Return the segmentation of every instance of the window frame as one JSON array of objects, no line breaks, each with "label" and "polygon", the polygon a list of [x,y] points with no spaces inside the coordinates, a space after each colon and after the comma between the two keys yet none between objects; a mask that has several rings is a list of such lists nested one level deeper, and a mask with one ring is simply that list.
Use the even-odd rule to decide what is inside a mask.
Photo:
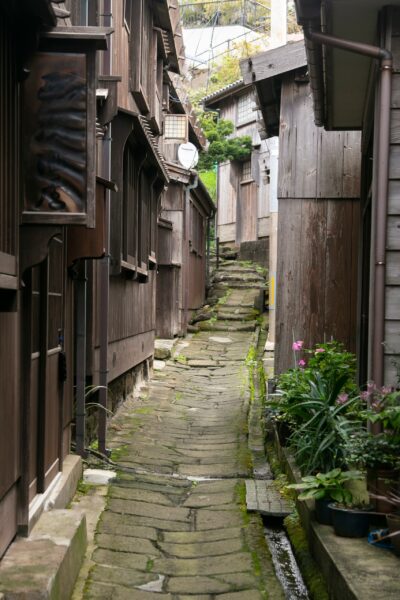
[{"label": "window frame", "polygon": [[[254,111],[255,105],[255,99],[254,94],[251,90],[245,93],[238,96],[236,106],[236,126],[239,127],[257,119]],[[241,102],[244,101],[249,102],[250,109],[247,105],[245,108],[244,117],[240,117],[241,111]]]}]

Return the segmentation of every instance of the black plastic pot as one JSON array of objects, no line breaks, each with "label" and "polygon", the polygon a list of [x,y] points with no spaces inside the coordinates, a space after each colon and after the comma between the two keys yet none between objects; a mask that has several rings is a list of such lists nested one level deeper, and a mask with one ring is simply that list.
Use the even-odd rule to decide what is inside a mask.
[{"label": "black plastic pot", "polygon": [[332,525],[332,515],[330,505],[332,502],[332,498],[324,498],[315,500],[315,514],[317,522],[321,524],[328,525]]},{"label": "black plastic pot", "polygon": [[368,511],[338,507],[335,503],[331,503],[329,506],[331,510],[332,522],[336,536],[356,538],[368,536],[369,528],[370,515]]}]

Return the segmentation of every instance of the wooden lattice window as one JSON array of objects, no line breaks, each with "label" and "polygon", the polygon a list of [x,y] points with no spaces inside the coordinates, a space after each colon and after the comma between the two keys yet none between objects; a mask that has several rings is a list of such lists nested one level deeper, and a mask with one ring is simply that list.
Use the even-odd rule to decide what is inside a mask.
[{"label": "wooden lattice window", "polygon": [[241,180],[240,178],[241,183],[252,180],[252,171],[251,160],[247,160],[242,163],[242,165]]},{"label": "wooden lattice window", "polygon": [[237,125],[243,124],[255,119],[254,110],[253,110],[255,105],[252,93],[248,93],[243,95],[238,98],[237,109]]},{"label": "wooden lattice window", "polygon": [[171,114],[165,115],[164,122],[164,140],[169,141],[184,143],[188,141],[188,122],[187,115],[177,114]]}]

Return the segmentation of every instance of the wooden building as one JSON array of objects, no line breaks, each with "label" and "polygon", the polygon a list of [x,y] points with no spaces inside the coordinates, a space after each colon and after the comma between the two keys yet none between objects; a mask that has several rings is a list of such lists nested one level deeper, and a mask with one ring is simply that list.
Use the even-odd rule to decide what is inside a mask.
[{"label": "wooden building", "polygon": [[269,153],[267,144],[261,140],[258,129],[257,114],[254,91],[251,85],[240,80],[204,98],[204,106],[206,110],[215,110],[218,114],[218,118],[229,120],[234,124],[234,131],[232,136],[250,136],[252,140],[252,151],[245,161],[227,161],[218,165],[217,186],[217,234],[221,244],[234,245],[238,246],[243,242],[255,242],[261,239],[267,240],[269,233],[270,222],[269,205]]},{"label": "wooden building", "polygon": [[[208,241],[208,230],[215,213],[215,208],[207,190],[193,169],[186,169],[178,162],[178,145],[190,142],[199,149],[204,149],[206,141],[202,132],[198,126],[190,103],[182,92],[176,77],[170,73],[170,124],[162,139],[162,152],[165,159],[170,181],[168,188],[161,197],[161,210],[159,222],[158,269],[157,277],[156,330],[158,336],[169,338],[186,334],[188,324],[194,311],[201,307],[205,302]],[[188,113],[189,119],[184,116]],[[179,128],[181,122],[184,126]]]},{"label": "wooden building", "polygon": [[[400,278],[399,261],[400,239],[400,207],[399,184],[400,180],[399,95],[400,70],[399,63],[400,1],[386,3],[382,0],[366,0],[362,3],[350,0],[345,3],[333,0],[326,4],[319,0],[296,0],[298,20],[304,29],[313,93],[315,122],[327,130],[362,130],[362,173],[360,230],[361,238],[359,271],[358,332],[358,352],[361,383],[371,378],[379,385],[398,385],[400,350]],[[359,42],[370,45],[360,48]]]},{"label": "wooden building", "polygon": [[343,342],[350,351],[356,349],[357,266],[359,225],[360,172],[360,135],[356,132],[327,132],[314,125],[311,90],[307,70],[304,43],[300,41],[260,54],[242,62],[242,71],[245,84],[254,82],[265,125],[265,135],[269,137],[279,135],[278,212],[278,248],[276,290],[275,372],[279,373],[293,366],[293,354],[291,348],[294,339],[304,340],[306,347],[332,338]]},{"label": "wooden building", "polygon": [[[161,199],[172,179],[181,197],[196,177],[190,172],[190,181],[175,181],[162,154],[169,113],[177,112],[200,146],[205,142],[192,114],[186,114],[184,104],[176,111],[169,103],[172,85],[168,71],[179,74],[183,56],[177,0],[150,2],[143,0],[70,0],[64,1],[0,2],[0,387],[2,394],[0,485],[0,557],[18,531],[28,534],[44,505],[47,495],[61,476],[65,457],[71,452],[71,442],[84,455],[86,420],[91,414],[86,404],[87,385],[99,385],[97,402],[111,409],[132,390],[138,378],[147,376],[151,367],[156,326],[158,224],[161,218]],[[205,227],[212,207],[204,189],[190,191],[185,218],[186,273],[197,274],[182,310],[197,306],[203,296]],[[100,410],[95,426],[101,452],[106,450],[106,410]],[[170,220],[172,235],[181,235]]]}]

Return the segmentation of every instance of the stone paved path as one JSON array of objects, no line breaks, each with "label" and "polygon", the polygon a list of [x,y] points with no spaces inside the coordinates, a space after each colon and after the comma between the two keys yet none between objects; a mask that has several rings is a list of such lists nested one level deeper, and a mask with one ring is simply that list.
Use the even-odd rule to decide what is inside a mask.
[{"label": "stone paved path", "polygon": [[274,574],[265,542],[260,516],[246,513],[244,478],[251,476],[251,459],[247,444],[248,379],[245,358],[254,340],[254,332],[222,332],[203,331],[178,346],[174,361],[170,360],[162,370],[158,371],[139,401],[129,401],[114,420],[112,427],[112,443],[115,460],[126,468],[110,486],[108,505],[98,526],[92,569],[85,588],[84,599],[143,600],[256,600],[268,598],[278,600],[284,596]]}]

